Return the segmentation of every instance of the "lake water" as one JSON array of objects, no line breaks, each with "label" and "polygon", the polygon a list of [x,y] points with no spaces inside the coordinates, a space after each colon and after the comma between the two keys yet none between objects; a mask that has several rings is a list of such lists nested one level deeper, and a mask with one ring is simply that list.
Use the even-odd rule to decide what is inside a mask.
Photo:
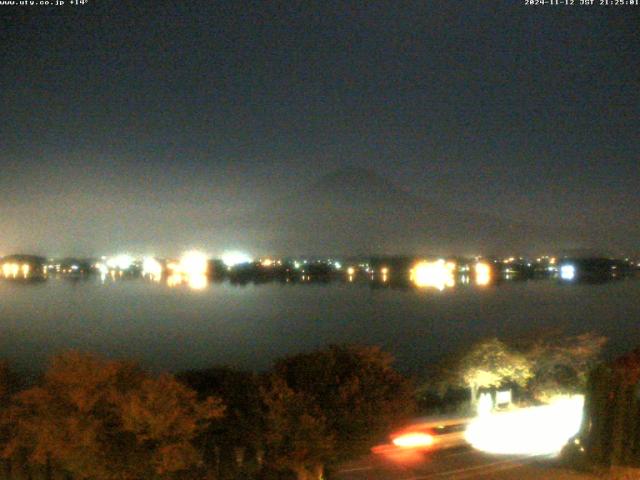
[{"label": "lake water", "polygon": [[553,281],[509,282],[490,287],[458,287],[442,291],[374,289],[365,284],[289,285],[276,284],[235,286],[227,284],[212,284],[201,290],[192,290],[184,286],[174,288],[141,280],[132,280],[101,283],[96,277],[73,283],[63,279],[52,279],[39,284],[30,285],[0,281],[0,355],[20,369],[34,370],[43,366],[50,355],[68,348],[89,350],[115,357],[133,358],[154,371],[209,367],[222,364],[256,370],[268,368],[273,360],[284,355],[305,351],[333,343],[363,343],[380,345],[395,355],[400,369],[409,373],[419,373],[434,359],[461,348],[482,337],[495,336],[506,339],[524,336],[543,329],[562,327],[567,334],[595,331],[610,337],[607,356],[623,353],[640,344],[640,281],[634,279],[597,285],[560,285]]}]

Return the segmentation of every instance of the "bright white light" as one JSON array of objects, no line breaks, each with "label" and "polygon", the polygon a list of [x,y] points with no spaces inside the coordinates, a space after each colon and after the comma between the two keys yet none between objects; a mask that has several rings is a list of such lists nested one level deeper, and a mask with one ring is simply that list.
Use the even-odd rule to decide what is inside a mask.
[{"label": "bright white light", "polygon": [[508,390],[504,391],[497,391],[496,394],[496,402],[494,402],[498,405],[511,404],[512,400],[512,394],[511,390]]},{"label": "bright white light", "polygon": [[187,278],[187,285],[192,289],[197,290],[201,290],[205,288],[208,284],[208,280],[206,275],[202,274],[200,275],[189,275]]},{"label": "bright white light", "polygon": [[456,266],[454,262],[446,262],[442,259],[432,262],[424,261],[416,264],[411,271],[411,281],[418,287],[428,287],[435,288],[442,291],[446,287],[453,287],[455,284],[454,273]]},{"label": "bright white light", "polygon": [[178,286],[182,284],[183,278],[181,274],[177,273],[171,273],[167,278],[167,285],[170,287],[174,287]]},{"label": "bright white light", "polygon": [[2,267],[3,275],[7,278],[14,278],[18,275],[19,269],[20,268],[18,264],[14,263],[5,263]]},{"label": "bright white light", "polygon": [[152,257],[146,257],[143,259],[142,270],[142,276],[148,276],[152,279],[158,281],[161,279],[163,271],[162,265],[159,261]]},{"label": "bright white light", "polygon": [[133,262],[133,258],[130,255],[123,254],[113,257],[109,258],[106,263],[107,266],[112,269],[126,270],[129,269]]},{"label": "bright white light", "polygon": [[487,263],[481,262],[475,265],[475,276],[476,284],[480,286],[485,286],[489,284],[491,280],[491,267]]},{"label": "bright white light", "polygon": [[188,285],[191,289],[199,290],[205,288],[208,284],[207,271],[208,273],[208,258],[204,253],[194,251],[184,253],[179,262],[171,262],[167,264],[167,269],[170,273],[167,278],[167,285],[170,287],[176,287],[184,284]]},{"label": "bright white light", "polygon": [[481,394],[478,399],[477,408],[476,406],[478,416],[482,416],[490,414],[494,406],[492,397],[490,393],[486,392]]},{"label": "bright white light", "polygon": [[101,262],[99,263],[97,263],[96,266],[97,270],[99,271],[101,275],[106,275],[109,273],[109,269],[107,265]]},{"label": "bright white light", "polygon": [[335,268],[338,270],[340,270],[342,267],[341,263],[336,261],[334,264]]},{"label": "bright white light", "polygon": [[489,414],[478,417],[469,424],[465,434],[466,439],[475,449],[491,453],[502,454],[527,454],[536,455],[557,454],[572,436],[578,433],[582,421],[584,401],[584,396],[580,395],[569,397],[560,397],[548,405],[518,409],[513,411]]},{"label": "bright white light", "polygon": [[241,252],[235,251],[225,252],[221,257],[224,264],[228,267],[232,267],[239,264],[250,263],[252,262],[252,258],[246,254]]},{"label": "bright white light", "polygon": [[570,281],[574,279],[575,277],[575,266],[573,265],[562,265],[560,269],[560,275],[561,279]]},{"label": "bright white light", "polygon": [[181,258],[179,264],[181,273],[188,276],[206,275],[208,268],[208,259],[206,255],[200,252],[195,251],[185,252]]}]

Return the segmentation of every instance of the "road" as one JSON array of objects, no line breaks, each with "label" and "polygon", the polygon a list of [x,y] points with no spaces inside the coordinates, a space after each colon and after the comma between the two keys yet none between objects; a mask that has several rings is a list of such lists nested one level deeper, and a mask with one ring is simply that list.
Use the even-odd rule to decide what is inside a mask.
[{"label": "road", "polygon": [[544,457],[518,456],[503,456],[489,455],[467,448],[430,453],[404,462],[390,461],[379,455],[371,455],[343,466],[332,474],[331,479],[342,480],[447,480],[481,479],[502,480],[589,480],[597,478],[588,475],[575,473],[555,467],[553,460]]}]

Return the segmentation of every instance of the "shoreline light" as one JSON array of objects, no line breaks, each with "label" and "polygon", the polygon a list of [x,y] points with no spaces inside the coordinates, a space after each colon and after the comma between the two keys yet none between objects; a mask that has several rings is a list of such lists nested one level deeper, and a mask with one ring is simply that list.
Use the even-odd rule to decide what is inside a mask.
[{"label": "shoreline light", "polygon": [[202,290],[209,284],[208,276],[209,260],[206,254],[196,251],[190,251],[183,254],[178,262],[169,262],[167,265],[168,276],[167,277],[167,286],[172,287],[176,287],[185,284],[190,288],[194,290]]},{"label": "shoreline light", "polygon": [[483,262],[480,262],[475,265],[475,278],[477,286],[484,286],[488,285],[491,281],[491,268],[488,264]]},{"label": "shoreline light", "polygon": [[562,280],[570,281],[575,279],[576,274],[576,270],[574,265],[569,264],[565,264],[560,267],[560,276]]},{"label": "shoreline light", "polygon": [[116,256],[112,257],[107,260],[106,265],[111,269],[126,270],[130,268],[133,263],[133,258],[129,255],[125,254],[121,254]]},{"label": "shoreline light", "polygon": [[418,263],[411,269],[410,276],[411,281],[418,287],[423,288],[431,287],[441,291],[448,287],[455,287],[455,281],[454,274],[456,266],[454,262],[447,262],[443,259],[439,259],[435,261],[423,261]]},{"label": "shoreline light", "polygon": [[179,266],[180,272],[185,275],[190,276],[206,275],[208,271],[208,257],[203,253],[196,251],[191,251],[184,253],[180,259]]},{"label": "shoreline light", "polygon": [[158,281],[161,279],[163,272],[163,267],[159,261],[152,257],[146,257],[143,259],[142,270],[142,275],[150,277],[153,280]]}]

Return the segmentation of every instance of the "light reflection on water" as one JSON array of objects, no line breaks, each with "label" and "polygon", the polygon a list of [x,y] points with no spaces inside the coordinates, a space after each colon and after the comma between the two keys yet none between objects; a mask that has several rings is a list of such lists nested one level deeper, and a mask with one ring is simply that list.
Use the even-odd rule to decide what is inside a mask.
[{"label": "light reflection on water", "polygon": [[205,284],[207,279],[183,280],[173,288],[147,280],[89,278],[75,282],[55,278],[32,286],[0,281],[0,355],[23,368],[39,368],[51,353],[70,348],[87,349],[110,355],[137,359],[149,368],[175,370],[225,364],[244,368],[265,369],[275,358],[333,343],[357,342],[381,345],[396,355],[401,369],[417,374],[433,359],[460,348],[479,338],[495,335],[507,339],[522,336],[541,329],[563,327],[568,334],[593,330],[610,337],[609,352],[621,353],[640,344],[637,321],[640,316],[640,282],[631,280],[598,285],[562,285],[549,281],[510,283],[482,288],[462,287],[442,290],[397,290],[386,288],[371,288],[364,283],[233,285],[226,283]]}]

